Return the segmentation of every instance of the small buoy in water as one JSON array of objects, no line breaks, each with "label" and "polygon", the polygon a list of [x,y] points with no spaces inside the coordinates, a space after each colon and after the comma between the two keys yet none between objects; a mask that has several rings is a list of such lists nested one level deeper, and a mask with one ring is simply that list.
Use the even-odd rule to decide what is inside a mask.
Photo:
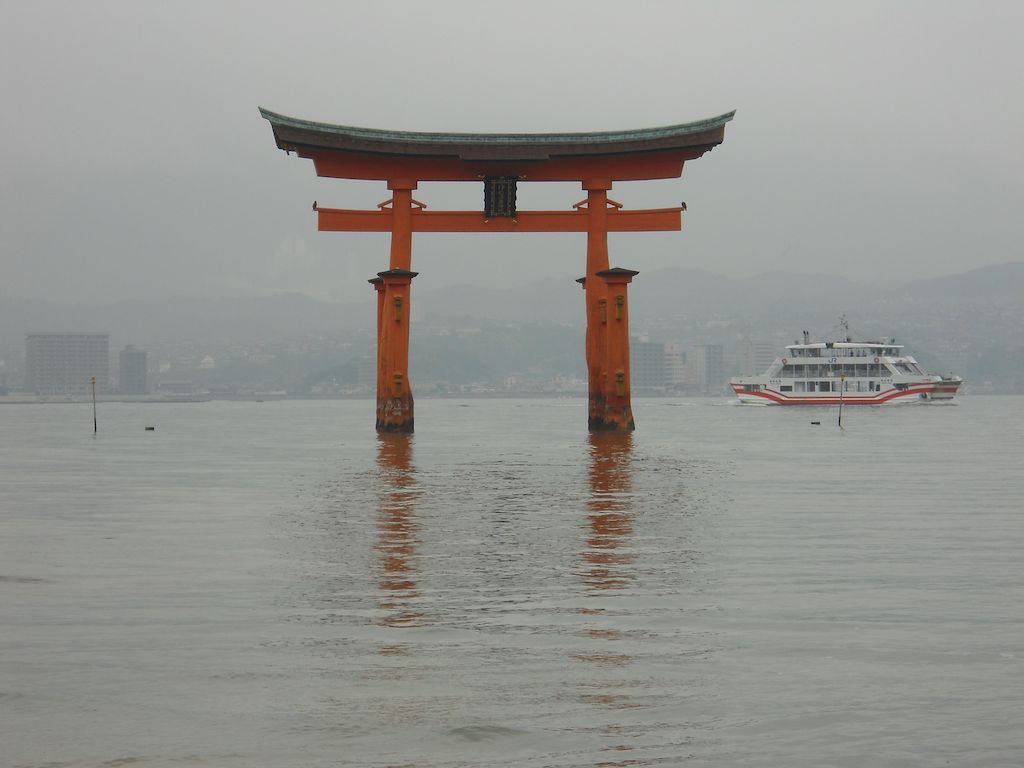
[{"label": "small buoy in water", "polygon": [[145,426],[145,431],[155,431],[155,426]]},{"label": "small buoy in water", "polygon": [[811,424],[814,425],[820,425],[820,421],[812,421]]}]

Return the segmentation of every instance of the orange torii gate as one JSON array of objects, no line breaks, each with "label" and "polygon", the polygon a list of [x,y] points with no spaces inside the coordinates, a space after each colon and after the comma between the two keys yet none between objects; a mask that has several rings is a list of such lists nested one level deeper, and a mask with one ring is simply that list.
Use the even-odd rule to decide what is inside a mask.
[{"label": "orange torii gate", "polygon": [[[412,271],[412,232],[578,232],[587,234],[586,276],[580,279],[586,295],[586,357],[589,381],[588,427],[592,432],[634,430],[630,396],[629,345],[627,287],[637,271],[609,267],[607,234],[613,232],[681,230],[684,206],[645,210],[627,210],[607,196],[615,181],[680,178],[685,161],[698,158],[724,140],[724,128],[735,112],[692,123],[628,131],[584,133],[521,134],[418,133],[370,129],[300,120],[259,108],[262,116],[270,122],[278,148],[312,160],[318,176],[385,181],[392,196],[372,210],[351,210],[316,207],[320,231],[391,232],[389,269],[370,280],[377,292],[377,390],[376,429],[382,432],[413,432],[413,398],[408,372],[411,280],[419,273]],[[515,208],[518,181],[579,181],[588,196],[568,210],[523,212]],[[434,211],[411,196],[421,181],[469,181],[484,184],[483,211]]]}]

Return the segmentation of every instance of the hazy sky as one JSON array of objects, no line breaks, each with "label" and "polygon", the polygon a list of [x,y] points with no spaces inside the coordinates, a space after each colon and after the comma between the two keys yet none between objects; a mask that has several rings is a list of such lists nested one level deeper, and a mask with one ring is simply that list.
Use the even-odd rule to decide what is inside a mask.
[{"label": "hazy sky", "polygon": [[[683,232],[612,236],[612,264],[645,271],[677,264],[742,276],[772,269],[828,273],[869,280],[950,274],[988,263],[1020,260],[1024,193],[1024,2],[899,2],[466,2],[20,2],[0,0],[0,295],[96,302],[127,297],[234,296],[296,290],[327,299],[370,298],[366,279],[387,266],[387,236],[318,233],[311,204],[372,209],[389,194],[381,183],[316,179],[311,163],[279,151],[257,106],[311,120],[393,129],[496,132],[590,131],[669,125],[738,110],[722,146],[687,165],[682,179],[617,185],[611,196],[632,208],[688,204]],[[501,279],[523,284],[543,275],[569,279],[583,273],[584,235],[419,235],[415,236],[413,259],[419,288]],[[481,208],[478,184],[425,184],[415,195],[435,208]],[[578,185],[520,185],[520,208],[567,208],[583,196]]]}]

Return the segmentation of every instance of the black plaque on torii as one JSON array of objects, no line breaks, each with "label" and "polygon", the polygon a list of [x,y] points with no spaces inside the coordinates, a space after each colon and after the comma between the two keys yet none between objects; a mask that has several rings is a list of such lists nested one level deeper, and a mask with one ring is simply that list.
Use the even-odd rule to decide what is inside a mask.
[{"label": "black plaque on torii", "polygon": [[484,214],[487,219],[503,217],[508,218],[516,218],[516,201],[518,176],[485,176],[484,181]]}]

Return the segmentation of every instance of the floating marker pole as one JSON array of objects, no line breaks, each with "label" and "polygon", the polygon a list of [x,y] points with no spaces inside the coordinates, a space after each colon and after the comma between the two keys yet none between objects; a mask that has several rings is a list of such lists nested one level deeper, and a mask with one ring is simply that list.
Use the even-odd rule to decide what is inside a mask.
[{"label": "floating marker pole", "polygon": [[838,425],[839,428],[842,429],[842,415],[843,395],[843,391],[845,383],[845,375],[840,375],[840,393],[839,402]]},{"label": "floating marker pole", "polygon": [[96,434],[98,429],[97,422],[96,399],[96,377],[92,375],[91,379],[92,399],[93,403],[94,423],[94,434]]}]

